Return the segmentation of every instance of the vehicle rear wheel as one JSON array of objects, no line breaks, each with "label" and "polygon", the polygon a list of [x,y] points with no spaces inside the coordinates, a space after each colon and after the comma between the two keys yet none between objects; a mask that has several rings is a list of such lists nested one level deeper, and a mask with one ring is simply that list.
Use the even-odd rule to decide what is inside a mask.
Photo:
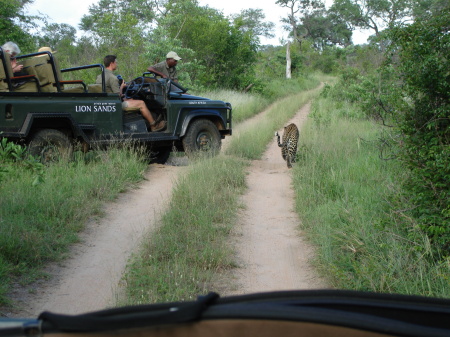
[{"label": "vehicle rear wheel", "polygon": [[216,155],[220,151],[221,145],[221,137],[219,132],[216,126],[210,120],[204,119],[199,119],[192,122],[188,128],[187,132],[182,141],[183,143],[184,150],[189,157],[205,154],[210,155]]},{"label": "vehicle rear wheel", "polygon": [[70,160],[73,153],[73,145],[68,136],[59,130],[51,129],[42,129],[34,134],[31,139],[28,146],[28,150],[30,154],[38,158],[41,162],[46,163],[54,162],[63,159]]}]

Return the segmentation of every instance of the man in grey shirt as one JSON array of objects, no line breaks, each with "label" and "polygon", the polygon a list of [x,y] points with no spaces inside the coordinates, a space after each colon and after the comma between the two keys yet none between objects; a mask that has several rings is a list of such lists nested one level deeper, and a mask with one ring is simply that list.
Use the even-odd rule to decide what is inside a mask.
[{"label": "man in grey shirt", "polygon": [[168,78],[174,81],[174,82],[178,82],[178,76],[176,66],[181,57],[178,56],[176,52],[170,51],[166,56],[166,60],[149,67],[147,70],[156,74],[164,78]]}]

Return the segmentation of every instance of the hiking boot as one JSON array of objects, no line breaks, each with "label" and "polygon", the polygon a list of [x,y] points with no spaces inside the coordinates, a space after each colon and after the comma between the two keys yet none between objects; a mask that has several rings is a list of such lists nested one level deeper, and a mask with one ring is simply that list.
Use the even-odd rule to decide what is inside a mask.
[{"label": "hiking boot", "polygon": [[151,126],[151,131],[154,132],[162,131],[166,126],[166,122],[164,121],[162,121],[157,124],[156,123],[155,121],[155,125]]}]

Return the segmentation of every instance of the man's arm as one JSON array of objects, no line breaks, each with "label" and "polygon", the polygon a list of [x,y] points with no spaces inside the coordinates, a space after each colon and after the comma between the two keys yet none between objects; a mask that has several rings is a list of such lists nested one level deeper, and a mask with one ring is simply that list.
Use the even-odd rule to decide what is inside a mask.
[{"label": "man's arm", "polygon": [[167,78],[167,76],[153,67],[151,66],[147,68],[147,71],[155,73],[157,75],[162,77],[163,78]]}]

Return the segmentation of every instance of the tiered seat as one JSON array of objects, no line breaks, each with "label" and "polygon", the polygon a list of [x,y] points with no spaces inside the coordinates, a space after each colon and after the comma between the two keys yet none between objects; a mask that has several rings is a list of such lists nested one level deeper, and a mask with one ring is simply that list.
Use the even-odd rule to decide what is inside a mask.
[{"label": "tiered seat", "polygon": [[39,80],[35,74],[22,75],[18,76],[14,76],[10,60],[10,54],[5,52],[0,47],[0,91],[5,92],[9,91],[14,92],[40,92],[40,84]]},{"label": "tiered seat", "polygon": [[[33,75],[38,78],[43,92],[78,92],[80,93],[88,91],[85,83],[81,80],[62,80],[61,72],[57,58],[49,52],[41,52],[39,55],[25,60],[24,65],[28,73]],[[73,88],[64,88],[64,84],[75,84],[79,86]]]}]

